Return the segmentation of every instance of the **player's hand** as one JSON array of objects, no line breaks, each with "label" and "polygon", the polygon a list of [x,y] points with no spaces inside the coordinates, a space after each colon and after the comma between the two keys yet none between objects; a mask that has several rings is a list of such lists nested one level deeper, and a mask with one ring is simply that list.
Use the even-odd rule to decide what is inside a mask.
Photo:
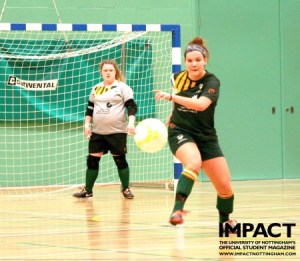
[{"label": "player's hand", "polygon": [[86,129],[85,127],[84,134],[85,138],[89,140],[90,140],[91,134],[92,136],[92,131],[90,129]]},{"label": "player's hand", "polygon": [[135,134],[135,128],[134,124],[128,124],[127,127],[127,132],[129,136],[131,136]]},{"label": "player's hand", "polygon": [[155,99],[158,100],[166,100],[171,101],[172,99],[172,95],[169,93],[158,90],[153,90],[153,91],[155,94]]}]

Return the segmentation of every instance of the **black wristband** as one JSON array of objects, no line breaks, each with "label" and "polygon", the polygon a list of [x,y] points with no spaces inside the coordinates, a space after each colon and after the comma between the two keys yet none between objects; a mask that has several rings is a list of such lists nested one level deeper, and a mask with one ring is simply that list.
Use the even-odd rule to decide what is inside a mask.
[{"label": "black wristband", "polygon": [[169,101],[172,101],[173,98],[171,93],[170,96]]}]

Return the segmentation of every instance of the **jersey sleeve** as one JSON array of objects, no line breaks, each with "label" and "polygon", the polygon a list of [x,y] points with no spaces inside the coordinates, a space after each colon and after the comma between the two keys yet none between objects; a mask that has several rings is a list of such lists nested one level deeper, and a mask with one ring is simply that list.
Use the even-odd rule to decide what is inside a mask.
[{"label": "jersey sleeve", "polygon": [[220,80],[215,77],[210,77],[204,85],[203,91],[201,96],[204,96],[208,98],[213,102],[215,102],[217,101],[219,97],[220,87]]},{"label": "jersey sleeve", "polygon": [[94,94],[94,88],[92,88],[92,89],[89,96],[89,100],[90,102],[94,102],[94,97],[93,92]]},{"label": "jersey sleeve", "polygon": [[128,84],[122,83],[122,93],[124,101],[125,102],[131,99],[134,99],[133,91],[132,88],[127,85]]}]

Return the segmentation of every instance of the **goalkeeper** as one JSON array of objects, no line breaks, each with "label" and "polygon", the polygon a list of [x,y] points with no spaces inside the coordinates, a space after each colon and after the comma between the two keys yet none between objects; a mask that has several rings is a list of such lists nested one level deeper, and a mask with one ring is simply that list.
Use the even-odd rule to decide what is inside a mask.
[{"label": "goalkeeper", "polygon": [[[93,188],[98,176],[100,161],[103,155],[108,153],[108,150],[112,155],[118,170],[118,174],[121,182],[123,196],[127,199],[133,199],[134,197],[129,187],[130,173],[128,164],[126,160],[127,146],[127,135],[133,135],[135,131],[135,117],[137,110],[137,105],[134,100],[132,89],[126,84],[117,64],[114,60],[103,60],[100,65],[100,72],[104,80],[96,85],[92,88],[89,98],[88,105],[86,111],[84,130],[85,137],[89,139],[86,174],[85,187],[79,192],[73,194],[74,197],[81,198],[93,197]],[[128,115],[128,125],[126,122],[126,110]]]},{"label": "goalkeeper", "polygon": [[198,180],[198,174],[202,168],[213,184],[217,192],[217,201],[216,206],[218,210],[220,223],[227,223],[231,226],[235,226],[236,222],[228,217],[233,211],[234,193],[231,185],[229,168],[219,145],[216,131],[214,125],[214,114],[218,99],[220,83],[218,78],[213,74],[209,73],[205,68],[208,58],[208,50],[202,38],[196,36],[188,45],[185,50],[184,55],[186,70],[173,74],[173,86],[175,95],[156,90],[156,100],[168,100],[174,102],[174,108],[168,123],[169,125],[169,137],[168,137],[170,148],[175,156],[180,160],[184,167],[177,185],[175,204],[169,221],[172,225],[183,224],[183,215],[187,212],[183,210],[185,203],[193,188],[194,182]]}]

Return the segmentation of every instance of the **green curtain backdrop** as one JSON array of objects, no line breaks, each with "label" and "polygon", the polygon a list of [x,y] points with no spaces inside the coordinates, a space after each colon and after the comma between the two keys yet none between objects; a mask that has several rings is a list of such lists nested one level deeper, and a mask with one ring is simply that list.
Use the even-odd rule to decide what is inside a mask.
[{"label": "green curtain backdrop", "polygon": [[[16,40],[0,39],[0,94],[1,99],[0,108],[1,114],[0,121],[33,121],[41,123],[70,122],[79,122],[83,120],[88,97],[91,87],[101,81],[101,77],[99,73],[99,63],[104,59],[115,59],[123,70],[125,69],[125,75],[127,84],[133,88],[135,95],[135,99],[139,106],[138,119],[148,118],[153,116],[155,112],[155,103],[152,92],[153,84],[152,53],[151,43],[141,40],[136,40],[129,42],[124,46],[120,45],[107,50],[103,50],[77,56],[49,59],[42,59],[36,60],[29,57],[34,56],[41,56],[62,54],[76,50],[84,49],[103,43],[103,40],[79,40],[68,42],[61,40],[34,41],[30,40]],[[14,76],[25,81],[42,81],[58,79],[58,87],[54,90],[29,90],[13,85],[8,85],[8,80],[10,76]],[[22,55],[22,59],[17,58],[7,59],[2,54],[11,55],[15,56]]]}]

